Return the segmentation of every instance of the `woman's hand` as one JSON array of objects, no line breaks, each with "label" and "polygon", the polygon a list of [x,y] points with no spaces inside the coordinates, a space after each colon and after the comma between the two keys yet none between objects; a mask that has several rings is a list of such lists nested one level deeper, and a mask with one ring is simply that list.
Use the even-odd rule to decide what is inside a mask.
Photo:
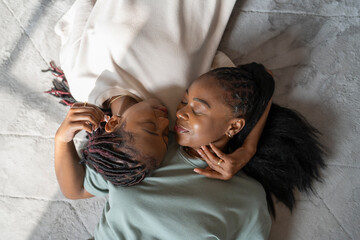
[{"label": "woman's hand", "polygon": [[72,141],[74,137],[79,131],[84,130],[90,132],[98,127],[100,123],[104,118],[104,113],[96,106],[91,104],[85,103],[75,103],[70,109],[66,117],[61,125],[57,131],[55,137],[55,141],[58,142],[67,143]]},{"label": "woman's hand", "polygon": [[207,146],[202,146],[198,151],[201,157],[207,162],[208,166],[205,169],[197,168],[193,169],[197,173],[205,176],[211,178],[223,180],[229,180],[242,168],[243,168],[254,155],[256,150],[251,150],[244,147],[240,147],[234,152],[230,154],[226,154],[224,153],[214,145],[210,144],[211,151]]},{"label": "woman's hand", "polygon": [[96,128],[104,118],[104,113],[99,108],[94,105],[86,103],[75,103],[70,109],[65,119],[57,131],[55,138],[55,171],[61,190],[66,197],[70,199],[79,199],[92,197],[92,195],[86,191],[83,185],[85,174],[85,170],[84,165],[79,164],[80,159],[78,155],[74,144],[72,140],[79,131],[83,130],[90,132]]},{"label": "woman's hand", "polygon": [[259,120],[244,141],[243,145],[230,154],[226,154],[212,144],[209,145],[212,151],[206,146],[202,146],[198,151],[201,157],[206,161],[209,166],[205,169],[195,168],[194,171],[205,176],[210,178],[214,178],[224,180],[229,180],[241,169],[246,165],[255,154],[257,148],[257,144],[259,140],[272,104],[272,99],[270,99],[266,108],[264,112]]}]

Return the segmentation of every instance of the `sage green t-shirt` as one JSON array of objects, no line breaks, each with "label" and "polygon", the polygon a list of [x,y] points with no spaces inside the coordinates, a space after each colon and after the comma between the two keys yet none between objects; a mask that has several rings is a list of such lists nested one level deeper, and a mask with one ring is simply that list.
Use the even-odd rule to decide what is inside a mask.
[{"label": "sage green t-shirt", "polygon": [[198,239],[242,239],[246,240],[259,239],[267,239],[271,228],[271,220],[267,207],[265,192],[260,184],[241,172],[229,181],[210,179],[193,172],[193,168],[206,166],[205,162],[199,159],[192,159],[187,157],[176,143],[172,143],[161,167],[139,184],[131,187],[117,187],[113,185],[89,167],[86,168],[86,174],[84,182],[85,189],[92,194],[97,196],[107,194],[109,198],[105,206],[101,217],[94,234],[95,239],[124,239],[128,240],[135,239],[193,240]]}]

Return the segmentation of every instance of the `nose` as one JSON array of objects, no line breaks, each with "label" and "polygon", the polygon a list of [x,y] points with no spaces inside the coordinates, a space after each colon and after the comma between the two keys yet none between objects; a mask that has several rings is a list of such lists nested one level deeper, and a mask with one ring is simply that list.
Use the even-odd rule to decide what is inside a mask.
[{"label": "nose", "polygon": [[177,110],[176,115],[177,118],[179,119],[188,120],[188,115],[186,110],[186,106],[183,107]]}]

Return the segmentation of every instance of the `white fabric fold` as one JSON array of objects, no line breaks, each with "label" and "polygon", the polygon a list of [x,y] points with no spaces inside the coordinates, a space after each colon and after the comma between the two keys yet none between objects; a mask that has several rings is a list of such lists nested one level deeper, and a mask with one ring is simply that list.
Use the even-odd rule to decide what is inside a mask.
[{"label": "white fabric fold", "polygon": [[171,0],[100,0],[96,1],[82,0],[77,0],[72,7],[56,25],[56,32],[61,36],[62,44],[60,56],[61,66],[69,83],[72,95],[79,101],[85,101],[101,106],[103,102],[112,96],[128,94],[143,99],[154,97],[158,98],[168,107],[171,124],[174,118],[177,106],[185,90],[192,81],[202,74],[209,70],[216,51],[233,8],[235,0]]}]

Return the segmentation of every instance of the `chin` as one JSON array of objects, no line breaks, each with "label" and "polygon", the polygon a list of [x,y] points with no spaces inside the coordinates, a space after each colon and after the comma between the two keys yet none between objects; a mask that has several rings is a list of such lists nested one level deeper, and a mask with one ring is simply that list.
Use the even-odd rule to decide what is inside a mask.
[{"label": "chin", "polygon": [[193,146],[189,146],[189,141],[183,136],[182,135],[182,134],[175,132],[175,138],[177,143],[181,146],[187,147],[191,147]]},{"label": "chin", "polygon": [[182,144],[183,142],[183,138],[178,134],[180,133],[175,132],[175,137],[176,141],[179,145],[183,146]]},{"label": "chin", "polygon": [[197,144],[196,145],[191,142],[187,139],[179,134],[175,134],[175,137],[176,141],[180,146],[187,147],[195,149],[201,148],[199,147],[202,147]]}]

